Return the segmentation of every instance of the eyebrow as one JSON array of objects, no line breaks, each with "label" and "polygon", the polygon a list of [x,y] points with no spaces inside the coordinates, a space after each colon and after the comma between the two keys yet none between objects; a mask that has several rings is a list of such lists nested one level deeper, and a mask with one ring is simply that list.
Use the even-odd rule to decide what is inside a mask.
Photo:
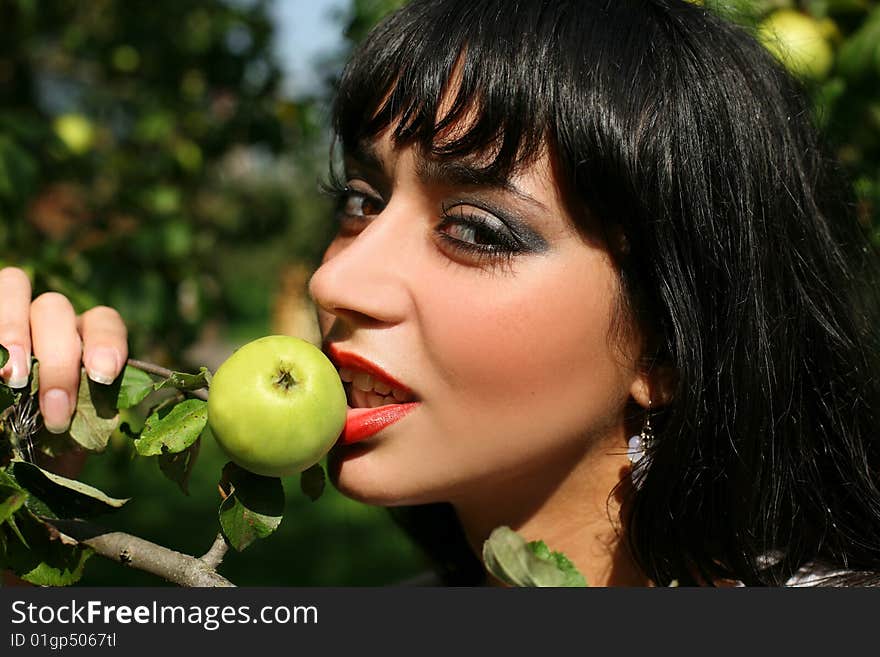
[{"label": "eyebrow", "polygon": [[385,170],[384,164],[375,147],[371,142],[363,141],[359,141],[354,149],[345,149],[344,156],[346,160],[352,160],[365,168],[380,172]]},{"label": "eyebrow", "polygon": [[[416,168],[417,175],[422,183],[428,185],[445,185],[471,187],[486,187],[504,191],[542,211],[549,211],[544,204],[520,189],[506,178],[485,169],[473,166],[461,161],[430,160],[423,157],[418,157]],[[345,157],[368,169],[378,172],[384,172],[386,168],[383,160],[372,142],[362,141],[353,149],[345,153]]]}]

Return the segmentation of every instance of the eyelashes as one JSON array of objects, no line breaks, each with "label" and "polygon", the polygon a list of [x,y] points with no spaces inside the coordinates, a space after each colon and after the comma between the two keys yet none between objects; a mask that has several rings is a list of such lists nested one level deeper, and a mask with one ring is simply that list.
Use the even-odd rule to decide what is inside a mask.
[{"label": "eyelashes", "polygon": [[[486,269],[508,268],[514,256],[528,251],[527,247],[516,237],[503,220],[486,211],[471,211],[471,204],[451,203],[443,206],[440,212],[440,221],[434,229],[435,238],[443,251],[451,251],[454,260],[464,260],[466,264]],[[322,191],[335,199],[335,214],[341,236],[353,236],[363,230],[370,218],[383,210],[386,203],[365,183],[360,184],[359,179],[342,183],[336,176],[321,184]]]},{"label": "eyelashes", "polygon": [[[496,229],[490,225],[490,221],[479,215],[470,213],[461,206],[455,206],[442,211],[442,222],[437,227],[437,238],[451,248],[474,259],[480,265],[487,264],[509,266],[514,256],[523,252],[522,246],[504,229]],[[454,237],[456,232],[463,237]]]}]

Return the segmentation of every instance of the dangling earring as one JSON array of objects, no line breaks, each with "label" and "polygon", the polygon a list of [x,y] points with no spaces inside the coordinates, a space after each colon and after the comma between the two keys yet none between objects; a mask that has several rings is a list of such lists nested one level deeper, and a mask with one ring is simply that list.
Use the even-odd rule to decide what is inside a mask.
[{"label": "dangling earring", "polygon": [[648,408],[643,426],[640,434],[629,437],[627,454],[631,465],[631,475],[633,483],[636,489],[640,488],[646,475],[649,462],[647,461],[639,465],[642,460],[650,449],[654,439],[653,430],[650,423],[651,401],[649,400]]}]

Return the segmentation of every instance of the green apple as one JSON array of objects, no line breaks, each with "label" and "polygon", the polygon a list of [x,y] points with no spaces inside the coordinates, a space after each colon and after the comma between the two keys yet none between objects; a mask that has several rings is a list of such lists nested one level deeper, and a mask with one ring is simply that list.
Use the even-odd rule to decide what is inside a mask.
[{"label": "green apple", "polygon": [[88,118],[80,114],[70,113],[59,116],[55,119],[53,127],[58,136],[73,153],[81,155],[88,151],[93,145],[95,133],[94,126]]},{"label": "green apple", "polygon": [[791,72],[800,77],[815,80],[820,80],[826,77],[830,71],[834,60],[833,50],[827,38],[828,26],[808,15],[793,9],[780,9],[769,15],[758,27],[758,36],[763,45],[787,67]]},{"label": "green apple", "polygon": [[234,463],[256,474],[277,477],[295,474],[318,462],[330,449],[344,428],[347,408],[343,385],[334,366],[322,351],[307,341],[294,337],[277,335],[260,338],[239,348],[219,367],[211,380],[208,405],[208,421],[212,432],[221,448]]}]

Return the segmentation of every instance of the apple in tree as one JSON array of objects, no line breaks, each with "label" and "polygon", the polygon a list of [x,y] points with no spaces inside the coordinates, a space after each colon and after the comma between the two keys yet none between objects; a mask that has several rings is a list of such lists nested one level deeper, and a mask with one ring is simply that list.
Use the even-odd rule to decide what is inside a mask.
[{"label": "apple in tree", "polygon": [[816,80],[820,80],[826,77],[830,71],[834,60],[833,50],[826,36],[828,29],[815,18],[794,9],[781,9],[772,13],[759,24],[757,34],[763,45],[793,73],[800,77]]},{"label": "apple in tree", "polygon": [[72,152],[78,155],[86,153],[93,145],[95,134],[95,128],[88,118],[80,114],[69,113],[58,116],[55,120],[53,126],[57,135]]},{"label": "apple in tree", "polygon": [[208,423],[220,447],[234,463],[256,474],[275,477],[288,476],[302,471],[319,461],[330,449],[344,428],[347,409],[345,392],[335,367],[322,351],[307,341],[291,336],[276,335],[259,338],[239,348],[218,368],[211,381],[208,405]]}]

